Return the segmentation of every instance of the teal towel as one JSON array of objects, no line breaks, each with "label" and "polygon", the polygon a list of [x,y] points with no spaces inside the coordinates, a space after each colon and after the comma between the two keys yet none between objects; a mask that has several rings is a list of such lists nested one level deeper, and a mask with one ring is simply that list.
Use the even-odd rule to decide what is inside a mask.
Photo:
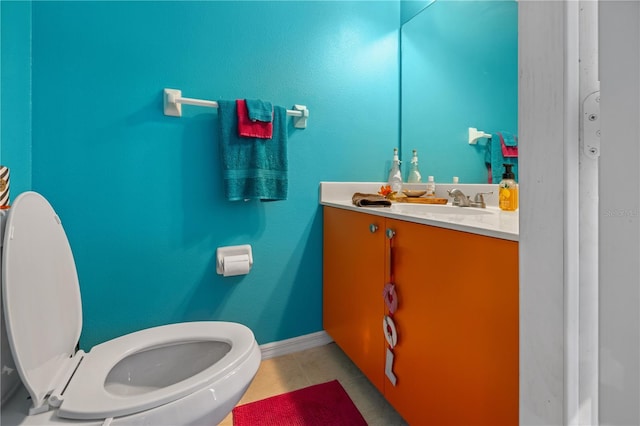
[{"label": "teal towel", "polygon": [[226,198],[230,201],[256,199],[265,201],[274,200],[283,200],[287,199],[288,183],[287,130],[287,121],[286,108],[274,106],[273,131],[272,139],[238,137],[236,101],[220,100],[218,104],[219,125],[220,133],[220,146],[223,170],[224,185]]},{"label": "teal towel", "polygon": [[266,101],[245,99],[247,107],[248,116],[251,121],[272,122],[273,118],[273,107],[272,103]]},{"label": "teal towel", "polygon": [[502,136],[503,136],[504,144],[509,147],[515,147],[518,145],[517,142],[517,137],[514,135],[510,133],[506,132],[501,132]]}]

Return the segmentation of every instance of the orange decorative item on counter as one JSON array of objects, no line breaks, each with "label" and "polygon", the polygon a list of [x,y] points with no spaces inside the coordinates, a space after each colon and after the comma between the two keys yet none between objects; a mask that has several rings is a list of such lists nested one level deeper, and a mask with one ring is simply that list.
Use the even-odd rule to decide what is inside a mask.
[{"label": "orange decorative item on counter", "polygon": [[379,194],[386,197],[390,194],[392,193],[392,191],[390,185],[383,185],[382,187],[381,185],[379,192],[378,190],[378,194]]}]

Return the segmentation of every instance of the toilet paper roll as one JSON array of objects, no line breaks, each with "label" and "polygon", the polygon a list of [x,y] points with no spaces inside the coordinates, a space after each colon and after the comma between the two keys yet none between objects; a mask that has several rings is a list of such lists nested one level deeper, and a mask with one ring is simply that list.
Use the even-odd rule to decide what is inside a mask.
[{"label": "toilet paper roll", "polygon": [[225,256],[223,259],[223,277],[242,275],[248,274],[250,270],[250,264],[249,257],[246,253],[242,255],[237,255]]}]

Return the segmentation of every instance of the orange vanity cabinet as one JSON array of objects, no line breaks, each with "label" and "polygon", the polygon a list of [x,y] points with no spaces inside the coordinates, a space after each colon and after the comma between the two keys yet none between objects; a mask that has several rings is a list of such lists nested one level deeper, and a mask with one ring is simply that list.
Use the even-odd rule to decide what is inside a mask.
[{"label": "orange vanity cabinet", "polygon": [[385,379],[384,396],[411,425],[518,425],[518,248],[516,242],[387,218],[385,226],[394,230],[395,235],[391,241],[396,289],[399,302],[397,311],[393,316],[398,332],[398,344],[393,350],[395,359],[393,371],[397,377],[396,387]]},{"label": "orange vanity cabinet", "polygon": [[323,327],[339,346],[381,392],[383,388],[384,368],[384,336],[381,331],[384,305],[381,282],[384,278],[384,255],[385,251],[384,218],[362,213],[328,207],[324,207],[323,288]]},{"label": "orange vanity cabinet", "polygon": [[[324,288],[324,324],[327,331],[347,354],[365,373],[409,424],[422,426],[463,425],[518,425],[518,249],[517,242],[333,208],[325,207]],[[397,292],[398,308],[392,317],[397,329],[398,343],[392,350],[394,355],[393,372],[398,379],[395,387],[384,374],[386,343],[382,328],[382,318],[388,313],[381,293],[392,271]],[[358,306],[354,311],[346,308],[338,295],[349,285],[349,296]],[[373,234],[355,229],[377,220],[379,229]],[[385,239],[386,228],[395,231],[392,240]],[[389,259],[389,249],[393,252],[388,270],[384,268],[385,259]],[[352,319],[348,315],[362,315],[359,320]]]}]

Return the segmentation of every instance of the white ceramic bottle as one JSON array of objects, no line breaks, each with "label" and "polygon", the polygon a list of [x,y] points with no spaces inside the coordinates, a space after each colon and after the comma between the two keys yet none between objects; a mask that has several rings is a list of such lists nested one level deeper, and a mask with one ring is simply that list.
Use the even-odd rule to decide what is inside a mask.
[{"label": "white ceramic bottle", "polygon": [[409,173],[407,181],[409,183],[421,183],[421,174],[419,170],[418,161],[417,150],[413,150],[413,155],[411,160]]},{"label": "white ceramic bottle", "polygon": [[436,185],[434,180],[434,176],[428,176],[428,179],[426,187],[426,194],[424,194],[428,197],[435,197]]},{"label": "white ceramic bottle", "polygon": [[398,155],[398,149],[394,147],[394,154],[391,169],[389,173],[388,179],[388,183],[392,191],[398,194],[400,194],[402,190],[402,175],[400,169],[400,163]]}]

